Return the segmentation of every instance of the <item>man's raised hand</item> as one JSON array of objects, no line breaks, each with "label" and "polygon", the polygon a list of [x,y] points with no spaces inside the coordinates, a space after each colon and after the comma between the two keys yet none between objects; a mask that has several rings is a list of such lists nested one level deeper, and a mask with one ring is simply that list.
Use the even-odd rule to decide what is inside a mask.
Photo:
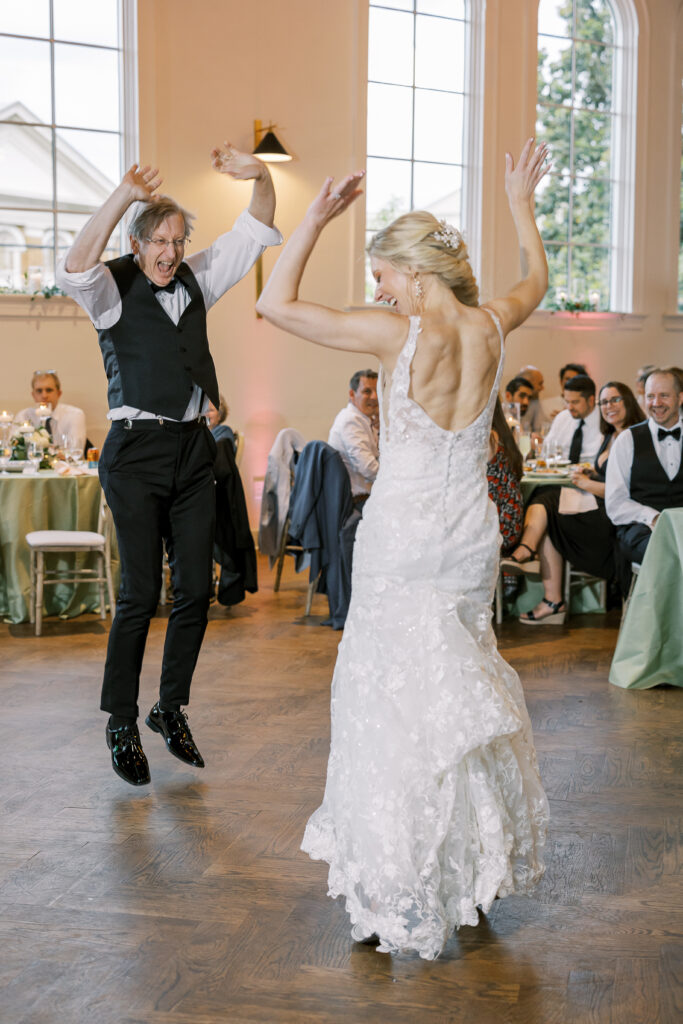
[{"label": "man's raised hand", "polygon": [[130,189],[132,200],[147,202],[154,199],[154,193],[159,187],[163,180],[158,176],[158,168],[153,168],[149,165],[140,166],[134,163],[123,177],[122,184]]},{"label": "man's raised hand", "polygon": [[229,141],[224,141],[223,148],[217,147],[211,151],[211,158],[212,166],[220,173],[228,174],[233,178],[239,180],[247,180],[260,179],[269,173],[263,162],[253,155],[237,150]]}]

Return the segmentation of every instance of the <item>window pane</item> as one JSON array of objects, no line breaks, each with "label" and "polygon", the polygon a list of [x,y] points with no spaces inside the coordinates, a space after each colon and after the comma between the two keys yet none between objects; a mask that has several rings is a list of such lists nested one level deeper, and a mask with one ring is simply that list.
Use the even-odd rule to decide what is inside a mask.
[{"label": "window pane", "polygon": [[412,15],[371,8],[369,30],[369,69],[368,76],[371,81],[389,82],[398,84],[411,85],[413,80],[413,33],[414,19]]},{"label": "window pane", "polygon": [[372,0],[372,6],[377,7],[385,7],[394,8],[407,11],[413,11],[414,5],[413,0]]},{"label": "window pane", "polygon": [[607,43],[613,42],[614,35],[612,11],[607,0],[574,0],[576,13],[576,37]]},{"label": "window pane", "polygon": [[551,173],[541,181],[536,192],[536,220],[544,242],[562,242],[567,243],[569,239],[569,181],[565,176],[561,177]]},{"label": "window pane", "polygon": [[[97,128],[116,131],[119,125],[118,53],[110,51],[74,45],[55,44],[56,124],[87,128]],[[88,83],[97,83],[97,88],[89,88]]]},{"label": "window pane", "polygon": [[119,134],[60,129],[57,133],[57,203],[58,207],[95,208],[102,204],[120,180],[120,138]]},{"label": "window pane", "polygon": [[571,104],[572,100],[572,40],[563,41],[547,36],[539,36],[538,63],[538,94],[539,100],[556,104]]},{"label": "window pane", "polygon": [[610,173],[611,155],[611,133],[612,121],[611,116],[589,111],[574,111],[574,170],[576,174],[584,175],[593,174],[597,176],[608,177]]},{"label": "window pane", "polygon": [[546,107],[540,106],[537,112],[536,133],[539,140],[547,143],[550,147],[550,158],[553,172],[557,174],[568,174],[571,170],[571,138],[572,112],[570,107]]},{"label": "window pane", "polygon": [[538,33],[567,37],[573,35],[572,6],[564,0],[540,0],[538,11]]},{"label": "window pane", "polygon": [[[31,294],[45,287],[45,267],[52,258],[52,247],[30,247],[8,246],[0,244],[0,288],[4,288]],[[0,237],[2,232],[0,228]]]},{"label": "window pane", "polygon": [[369,158],[367,162],[366,187],[366,216],[368,228],[374,231],[385,226],[401,214],[409,211],[411,207],[411,166],[409,161],[382,160]]},{"label": "window pane", "polygon": [[549,287],[543,302],[544,307],[561,305],[562,297],[568,298],[568,246],[547,245],[546,249],[549,271]]},{"label": "window pane", "polygon": [[0,164],[2,179],[2,205],[8,207],[53,207],[52,158],[52,134],[50,128],[3,124],[0,128],[1,155]]},{"label": "window pane", "polygon": [[465,7],[464,0],[417,0],[416,8],[418,12],[436,15],[440,15],[444,17],[465,19]]},{"label": "window pane", "polygon": [[372,155],[410,158],[412,147],[411,129],[412,125],[412,89],[400,86],[377,85],[369,82],[368,89],[368,119],[367,152]]},{"label": "window pane", "polygon": [[572,241],[585,244],[605,244],[609,243],[610,227],[610,206],[611,194],[610,181],[603,179],[576,178],[573,184]]},{"label": "window pane", "polygon": [[0,32],[49,38],[50,32],[49,9],[49,0],[23,0],[14,3],[8,2],[0,3]]},{"label": "window pane", "polygon": [[416,40],[415,85],[430,88],[463,91],[464,85],[464,62],[462,58],[464,51],[464,23],[457,21],[450,21],[440,18],[418,16],[416,20]]},{"label": "window pane", "polygon": [[[57,219],[58,229],[57,261],[63,257],[79,232],[87,222],[90,216],[90,212],[83,213],[65,212],[60,212]],[[110,259],[121,254],[121,230],[118,224],[108,242],[102,257],[103,260]]]},{"label": "window pane", "polygon": [[463,111],[463,95],[415,90],[415,130],[414,159],[439,161],[446,163],[462,163]]},{"label": "window pane", "polygon": [[461,219],[462,167],[416,163],[414,167],[414,183],[413,204],[414,208],[428,210],[436,216],[447,220],[457,227]]},{"label": "window pane", "polygon": [[56,39],[110,46],[118,46],[118,0],[97,0],[97,4],[89,0],[54,0],[54,31]]},{"label": "window pane", "polygon": [[597,247],[571,246],[571,287],[572,297],[589,303],[592,291],[599,295],[598,304],[601,309],[609,309],[609,267],[610,253],[608,247]]},{"label": "window pane", "polygon": [[51,96],[50,47],[48,42],[32,41],[0,37],[0,109],[4,119],[50,123],[52,119]]},{"label": "window pane", "polygon": [[575,92],[574,105],[594,109],[607,110],[611,108],[612,88],[612,66],[613,48],[584,43],[577,43],[575,61]]}]

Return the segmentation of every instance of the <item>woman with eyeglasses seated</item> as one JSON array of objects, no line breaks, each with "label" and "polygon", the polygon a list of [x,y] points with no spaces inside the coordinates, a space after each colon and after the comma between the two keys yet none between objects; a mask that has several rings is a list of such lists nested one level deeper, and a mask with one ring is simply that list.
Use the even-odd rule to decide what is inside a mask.
[{"label": "woman with eyeglasses seated", "polygon": [[605,479],[608,457],[614,439],[624,430],[641,421],[643,416],[631,389],[621,382],[611,381],[602,386],[599,394],[600,430],[604,437],[591,470],[579,465],[572,470],[572,484],[580,490],[593,495],[598,507],[586,512],[564,513],[549,504],[531,501],[526,511],[524,529],[519,545],[502,564],[507,571],[523,572],[529,568],[528,555],[538,552],[544,591],[544,599],[533,609],[519,618],[525,624],[561,624],[564,620],[567,609],[562,597],[563,561],[568,560],[575,569],[608,580],[615,577],[615,530],[604,509]]}]

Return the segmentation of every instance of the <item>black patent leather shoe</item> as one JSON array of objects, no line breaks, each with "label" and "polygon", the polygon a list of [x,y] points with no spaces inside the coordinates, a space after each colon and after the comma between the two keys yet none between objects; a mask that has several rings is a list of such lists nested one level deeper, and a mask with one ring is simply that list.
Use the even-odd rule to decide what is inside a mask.
[{"label": "black patent leather shoe", "polygon": [[135,786],[147,785],[150,781],[150,776],[148,762],[142,747],[138,728],[136,723],[113,729],[106,725],[106,737],[107,745],[111,752],[113,770],[118,776],[128,783]]},{"label": "black patent leather shoe", "polygon": [[182,761],[195,767],[204,767],[205,763],[193,739],[186,716],[182,711],[161,711],[158,701],[150,711],[145,721],[150,729],[163,735],[167,746],[170,752]]}]

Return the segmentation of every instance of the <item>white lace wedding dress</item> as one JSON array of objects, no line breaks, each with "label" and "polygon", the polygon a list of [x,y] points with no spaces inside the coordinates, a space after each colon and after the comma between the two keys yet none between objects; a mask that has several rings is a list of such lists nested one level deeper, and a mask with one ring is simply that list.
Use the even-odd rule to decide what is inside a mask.
[{"label": "white lace wedding dress", "polygon": [[487,492],[486,465],[491,421],[502,370],[502,356],[488,405],[471,425],[455,433],[439,428],[409,395],[410,369],[420,330],[419,318],[411,318],[409,334],[397,362],[389,391],[387,423],[382,423],[379,473],[358,530],[353,561],[352,599],[333,678],[331,747],[324,801],[308,822],[302,847],[311,857],[329,862],[329,896],[344,895],[355,940],[378,934],[381,953],[416,949],[426,960],[436,958],[455,927],[478,924],[478,906],[487,912],[495,897],[532,890],[543,872],[541,857],[548,817],[547,801],[540,781],[529,721],[518,676],[498,653],[490,615],[500,547],[498,516]]}]

